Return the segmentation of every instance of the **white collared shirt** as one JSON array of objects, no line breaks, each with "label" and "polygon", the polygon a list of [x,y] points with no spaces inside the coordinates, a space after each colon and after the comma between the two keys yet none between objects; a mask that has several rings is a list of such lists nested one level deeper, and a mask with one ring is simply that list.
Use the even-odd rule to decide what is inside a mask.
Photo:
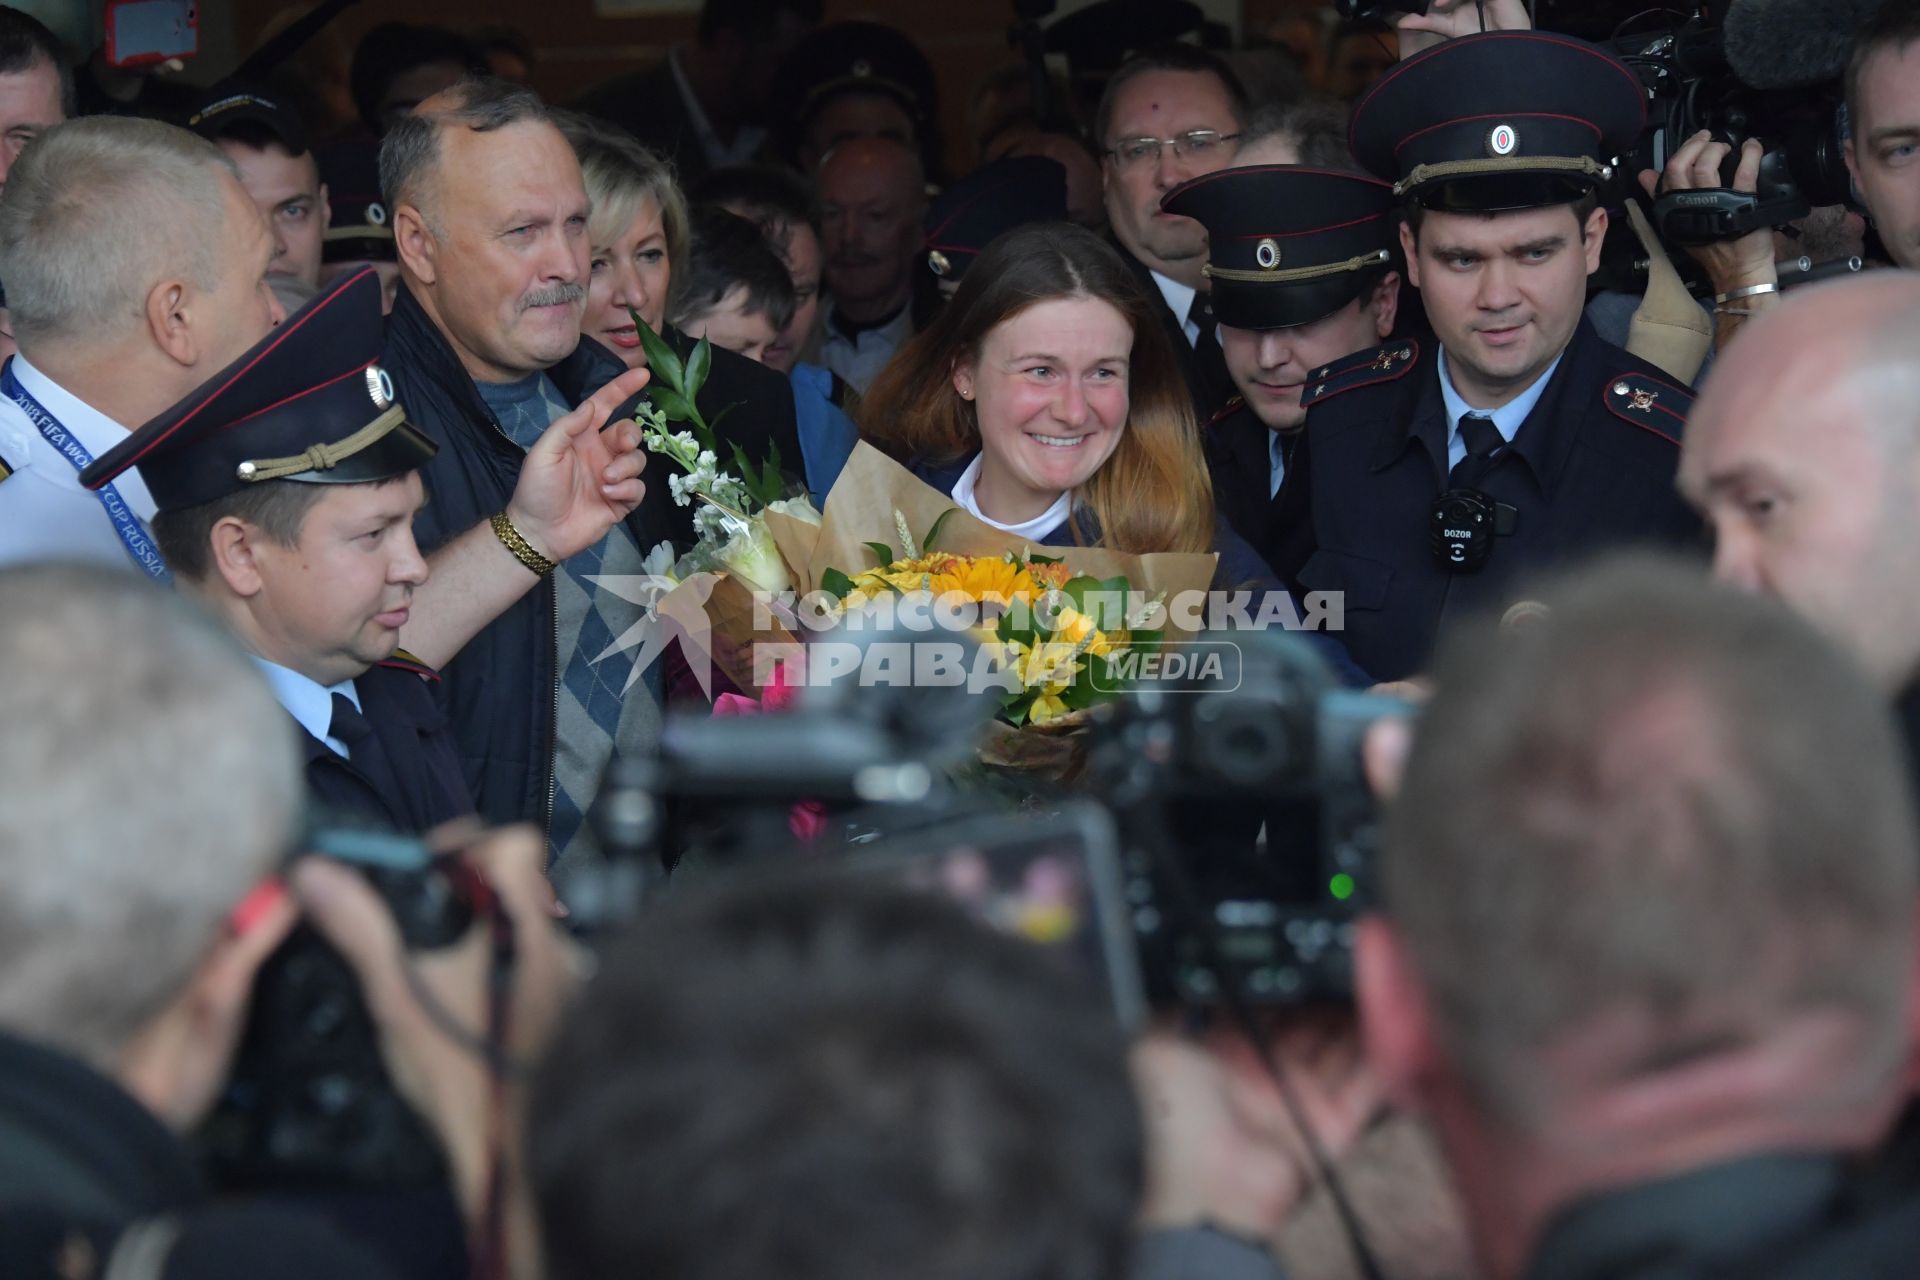
[{"label": "white collared shirt", "polygon": [[711,168],[723,168],[750,164],[756,157],[767,135],[766,130],[757,126],[748,126],[738,129],[731,144],[723,144],[683,73],[676,48],[668,51],[667,62],[677,90],[688,115],[688,120]]},{"label": "white collared shirt", "polygon": [[1190,346],[1196,345],[1199,337],[1199,326],[1189,318],[1197,293],[1196,289],[1150,269],[1150,273],[1168,307],[1179,322]]},{"label": "white collared shirt", "polygon": [[357,709],[361,709],[360,697],[352,679],[330,687],[322,686],[308,676],[253,655],[249,655],[268,682],[277,700],[305,730],[339,756],[350,759],[350,753],[345,743],[330,735],[333,715],[332,696],[337,693],[346,697]]},{"label": "white collared shirt", "polygon": [[993,519],[980,509],[975,493],[984,458],[983,454],[976,457],[955,483],[950,496],[973,516],[994,527],[1034,543],[1040,543],[1065,523],[1071,513],[1071,492],[1063,492],[1050,507],[1039,516],[1019,524],[1009,524]]},{"label": "white collared shirt", "polygon": [[817,361],[840,377],[857,391],[864,394],[875,377],[913,333],[912,307],[908,302],[887,324],[864,329],[849,338],[834,325],[831,306],[827,308],[827,319]]},{"label": "white collared shirt", "polygon": [[[0,396],[0,454],[13,474],[0,482],[0,564],[51,558],[96,561],[138,572],[98,495],[80,486],[77,470],[59,450],[47,441],[22,409]],[[68,392],[31,365],[24,356],[15,355],[11,365],[22,388],[45,408],[96,460],[128,437],[129,430]],[[143,523],[150,523],[156,506],[138,470],[128,470],[112,483],[127,505]]]},{"label": "white collared shirt", "polygon": [[1438,375],[1449,424],[1448,465],[1450,471],[1465,458],[1468,450],[1457,425],[1462,417],[1472,414],[1490,418],[1503,438],[1510,444],[1527,417],[1538,403],[1564,355],[1558,358],[1521,394],[1500,408],[1489,410],[1469,405],[1454,387],[1451,379],[1446,351],[1442,346],[1438,361]]},{"label": "white collared shirt", "polygon": [[1286,454],[1282,432],[1270,428],[1270,498],[1276,497],[1282,485],[1286,469]]}]

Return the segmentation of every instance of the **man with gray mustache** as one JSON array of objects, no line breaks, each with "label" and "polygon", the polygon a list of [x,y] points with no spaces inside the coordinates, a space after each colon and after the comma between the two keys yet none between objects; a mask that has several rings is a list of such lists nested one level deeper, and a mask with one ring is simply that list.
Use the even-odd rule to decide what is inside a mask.
[{"label": "man with gray mustache", "polygon": [[466,81],[434,96],[385,135],[380,158],[381,184],[391,216],[402,286],[388,322],[383,361],[412,420],[441,446],[422,474],[430,499],[417,522],[418,541],[427,549],[491,521],[496,555],[509,555],[537,579],[529,592],[474,637],[441,670],[452,732],[476,806],[490,822],[535,821],[547,830],[551,871],[598,856],[583,817],[610,756],[650,748],[660,722],[659,668],[631,682],[632,651],[600,657],[641,615],[641,609],[599,585],[609,576],[642,574],[643,551],[665,536],[657,502],[643,502],[593,546],[558,561],[506,516],[505,501],[533,443],[556,421],[621,377],[629,380],[599,400],[630,398],[645,379],[579,333],[589,272],[588,201],[574,152],[535,95],[499,81]]}]

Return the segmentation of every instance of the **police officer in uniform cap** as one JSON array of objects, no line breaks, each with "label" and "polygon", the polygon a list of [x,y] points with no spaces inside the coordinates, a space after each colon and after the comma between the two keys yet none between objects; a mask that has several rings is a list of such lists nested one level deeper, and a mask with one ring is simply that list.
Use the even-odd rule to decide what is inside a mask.
[{"label": "police officer in uniform cap", "polygon": [[1303,394],[1312,370],[1378,344],[1394,330],[1401,280],[1394,266],[1393,200],[1388,184],[1364,175],[1293,166],[1261,165],[1222,170],[1193,179],[1167,194],[1163,209],[1198,221],[1208,232],[1209,259],[1202,272],[1209,277],[1220,345],[1238,394],[1215,415],[1203,434],[1217,501],[1225,516],[1285,581],[1296,577],[1311,537],[1308,520]]},{"label": "police officer in uniform cap", "polygon": [[379,364],[380,288],[376,272],[365,269],[329,287],[226,369],[85,469],[80,483],[96,489],[136,466],[156,501],[155,537],[179,585],[202,600],[247,646],[304,736],[310,792],[325,806],[395,829],[418,833],[474,810],[433,687],[438,674],[395,646],[414,589],[428,574],[411,529],[425,495],[417,470],[437,452],[435,444],[410,424]]},{"label": "police officer in uniform cap", "polygon": [[1306,392],[1311,539],[1295,581],[1301,590],[1343,592],[1347,643],[1356,661],[1382,680],[1422,670],[1444,621],[1478,609],[1509,606],[1516,581],[1568,558],[1629,542],[1685,543],[1698,536],[1698,524],[1676,496],[1674,478],[1690,392],[1659,370],[1601,339],[1583,317],[1587,277],[1596,269],[1608,218],[1600,194],[1644,122],[1644,91],[1632,70],[1586,42],[1542,32],[1502,32],[1451,39],[1400,63],[1355,107],[1350,140],[1357,160],[1403,199],[1407,221],[1400,232],[1411,284],[1419,289],[1437,341],[1404,338],[1313,370]]},{"label": "police officer in uniform cap", "polygon": [[927,268],[937,280],[943,298],[951,297],[974,258],[999,234],[1028,223],[1066,221],[1068,215],[1066,170],[1059,162],[1043,156],[1019,156],[990,162],[952,185],[931,202],[924,219]]}]

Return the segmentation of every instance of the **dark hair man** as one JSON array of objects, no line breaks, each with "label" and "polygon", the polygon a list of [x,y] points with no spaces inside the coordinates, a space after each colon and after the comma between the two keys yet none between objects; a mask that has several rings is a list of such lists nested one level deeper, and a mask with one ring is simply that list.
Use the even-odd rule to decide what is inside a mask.
[{"label": "dark hair man", "polygon": [[688,193],[695,202],[713,204],[755,223],[788,269],[795,297],[791,318],[764,355],[766,365],[789,374],[816,343],[823,299],[823,263],[820,214],[814,192],[804,179],[783,169],[764,165],[714,171]]},{"label": "dark hair man", "polygon": [[269,226],[275,250],[269,273],[294,278],[309,294],[318,289],[324,242],[330,216],[328,193],[300,120],[275,99],[243,90],[217,92],[188,118],[188,127],[219,146],[236,168],[242,184]]},{"label": "dark hair man", "polygon": [[377,137],[383,136],[397,120],[412,112],[428,98],[467,77],[488,75],[489,65],[481,49],[466,37],[444,28],[388,21],[369,30],[355,49],[349,72],[350,92],[364,127]]},{"label": "dark hair man", "polygon": [[0,6],[0,189],[4,189],[7,174],[23,148],[38,135],[75,114],[75,88],[71,66],[58,38],[33,16],[10,6]]},{"label": "dark hair man", "polygon": [[1278,165],[1234,166],[1183,184],[1165,198],[1168,211],[1195,220],[1206,232],[1210,248],[1206,265],[1222,352],[1239,394],[1212,418],[1205,438],[1219,508],[1276,572],[1291,580],[1311,539],[1305,456],[1295,469],[1289,463],[1305,447],[1303,393],[1315,370],[1381,343],[1394,330],[1401,280],[1392,263],[1393,207],[1389,185],[1363,175]]},{"label": "dark hair man", "polygon": [[[422,475],[432,499],[419,522],[423,546],[449,540],[480,565],[516,561],[521,593],[495,599],[489,625],[474,639],[428,653],[406,635],[407,648],[441,669],[464,766],[480,812],[497,821],[531,820],[546,826],[556,858],[586,855],[583,816],[613,750],[647,747],[658,724],[658,695],[649,687],[627,696],[632,654],[606,652],[642,615],[604,580],[643,573],[642,552],[677,532],[666,485],[650,486],[640,508],[603,501],[592,537],[549,548],[505,510],[516,473],[544,469],[541,441],[566,422],[585,445],[613,407],[632,400],[646,376],[579,333],[589,267],[588,202],[575,153],[535,94],[500,82],[468,81],[427,102],[388,132],[380,158],[403,284],[389,321],[382,361],[414,423],[441,447]],[[783,458],[800,458],[789,388],[778,376],[739,361],[745,371],[724,393],[749,402],[725,421],[726,434],[756,459],[776,440]]]},{"label": "dark hair man", "polygon": [[1774,603],[1704,582],[1686,565],[1630,559],[1592,570],[1544,596],[1550,611],[1523,629],[1501,629],[1492,617],[1446,642],[1382,843],[1382,912],[1361,921],[1356,962],[1358,998],[1371,1058],[1400,1100],[1426,1111],[1452,1168],[1488,1275],[1803,1275],[1904,1275],[1915,1247],[1913,1204],[1855,1209],[1845,1195],[1848,1158],[1880,1140],[1904,1092],[1914,963],[1915,823],[1890,719],[1874,686],[1804,621]]},{"label": "dark hair man", "polygon": [[792,317],[794,292],[788,271],[756,225],[744,218],[720,208],[695,206],[690,215],[689,258],[675,287],[676,307],[669,321],[690,337],[707,339],[713,344],[764,364],[767,351]]},{"label": "dark hair man", "polygon": [[1920,271],[1920,166],[1914,162],[1920,151],[1920,9],[1905,0],[1889,0],[1858,40],[1847,77],[1847,98],[1851,129],[1846,145],[1846,160],[1870,217],[1895,265]]},{"label": "dark hair man", "polygon": [[1305,590],[1344,593],[1346,644],[1359,665],[1383,681],[1417,673],[1446,621],[1474,608],[1511,606],[1518,577],[1578,555],[1621,543],[1691,541],[1698,526],[1671,488],[1690,394],[1648,364],[1601,340],[1583,316],[1587,277],[1597,268],[1608,219],[1596,196],[1611,157],[1638,137],[1645,97],[1631,70],[1594,45],[1545,33],[1511,32],[1453,38],[1399,64],[1354,109],[1352,140],[1357,160],[1406,202],[1400,246],[1438,341],[1403,339],[1316,369],[1302,398],[1314,451],[1308,473],[1311,535],[1296,583]]},{"label": "dark hair man", "polygon": [[[1859,36],[1845,78],[1850,129],[1845,144],[1845,159],[1869,218],[1894,266],[1920,270],[1920,168],[1913,162],[1920,151],[1920,10],[1908,0],[1887,0]],[[1706,270],[1714,291],[1718,350],[1724,351],[1744,325],[1780,301],[1776,237],[1770,228],[1689,251]],[[1757,188],[1764,147],[1757,138],[1745,142],[1730,183],[1722,174],[1732,148],[1703,131],[1676,148],[1662,173],[1642,172],[1639,180],[1648,191],[1728,187],[1751,192]],[[1838,220],[1844,210],[1819,210]]]},{"label": "dark hair man", "polygon": [[1202,269],[1206,253],[1206,233],[1195,221],[1165,212],[1161,199],[1182,182],[1224,167],[1232,161],[1248,104],[1243,90],[1230,68],[1216,56],[1191,46],[1173,45],[1126,62],[1108,81],[1094,118],[1094,138],[1101,155],[1106,210],[1110,229],[1129,265],[1161,302],[1160,316],[1181,361],[1198,420],[1207,421],[1234,393],[1219,347]]},{"label": "dark hair man", "polygon": [[651,149],[671,159],[682,182],[690,184],[709,170],[760,160],[769,136],[768,104],[779,66],[821,17],[822,0],[704,0],[694,42],[675,44],[657,67],[620,75],[588,91],[574,105],[580,110],[625,129]]},{"label": "dark hair man", "polygon": [[941,898],[832,876],[807,882],[748,883],[678,900],[649,915],[611,952],[539,1076],[530,1120],[531,1154],[551,1280],[590,1280],[625,1271],[701,1280],[752,1275],[1056,1280],[1122,1276],[1142,1177],[1142,1136],[1121,1033],[1108,1010],[1065,979],[1033,945],[988,931]]}]

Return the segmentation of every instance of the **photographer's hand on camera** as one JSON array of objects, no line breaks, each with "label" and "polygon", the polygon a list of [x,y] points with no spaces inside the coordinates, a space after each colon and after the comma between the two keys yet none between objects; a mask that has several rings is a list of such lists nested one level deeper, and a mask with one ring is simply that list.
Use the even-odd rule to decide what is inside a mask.
[{"label": "photographer's hand on camera", "polygon": [[[1761,229],[1736,239],[1686,250],[1707,271],[1716,300],[1751,288],[1762,291],[1715,304],[1716,347],[1723,349],[1743,322],[1778,300],[1774,242],[1771,229]],[[1662,175],[1649,170],[1641,171],[1639,181],[1650,197],[1678,190],[1707,190],[1727,187],[1722,168],[1733,148],[1703,130],[1691,137],[1671,155]],[[1746,140],[1730,185],[1733,190],[1750,193],[1757,190],[1764,148],[1759,139]]]},{"label": "photographer's hand on camera", "polygon": [[[1223,1027],[1198,1040],[1170,1027],[1157,1027],[1136,1043],[1132,1058],[1148,1134],[1148,1183],[1141,1216],[1142,1228],[1157,1230],[1209,1225],[1251,1242],[1271,1243],[1293,1210],[1320,1179],[1317,1168],[1258,1049],[1237,1031]],[[1324,1152],[1336,1162],[1381,1111],[1384,1101],[1377,1079],[1366,1064],[1350,1012],[1291,1011],[1269,1033],[1273,1055]]]},{"label": "photographer's hand on camera", "polygon": [[543,1050],[580,979],[579,962],[570,942],[555,929],[550,891],[543,873],[545,842],[533,828],[516,827],[490,833],[465,847],[464,859],[490,886],[511,925],[513,941],[503,1045],[508,1070],[500,1082],[486,1059],[491,984],[497,979],[489,921],[480,918],[458,944],[441,950],[409,953],[391,915],[359,871],[319,858],[305,859],[289,877],[307,917],[351,963],[380,1036],[382,1057],[400,1093],[430,1124],[443,1144],[455,1181],[455,1191],[471,1226],[480,1230],[487,1214],[489,1181],[502,1178],[509,1249],[517,1261],[530,1256],[534,1243],[529,1211],[520,1185],[520,1074]]},{"label": "photographer's hand on camera", "polygon": [[246,1022],[255,979],[262,965],[284,942],[298,920],[298,910],[278,881],[267,881],[233,911],[226,933],[203,960],[189,991],[122,1053],[120,1079],[176,1133],[190,1133],[204,1120],[227,1081]]},{"label": "photographer's hand on camera", "polygon": [[1482,5],[1473,0],[1433,0],[1425,14],[1406,14],[1393,21],[1399,36],[1400,55],[1403,59],[1451,38],[1483,32],[1530,30],[1532,25],[1524,0],[1486,0]]}]

